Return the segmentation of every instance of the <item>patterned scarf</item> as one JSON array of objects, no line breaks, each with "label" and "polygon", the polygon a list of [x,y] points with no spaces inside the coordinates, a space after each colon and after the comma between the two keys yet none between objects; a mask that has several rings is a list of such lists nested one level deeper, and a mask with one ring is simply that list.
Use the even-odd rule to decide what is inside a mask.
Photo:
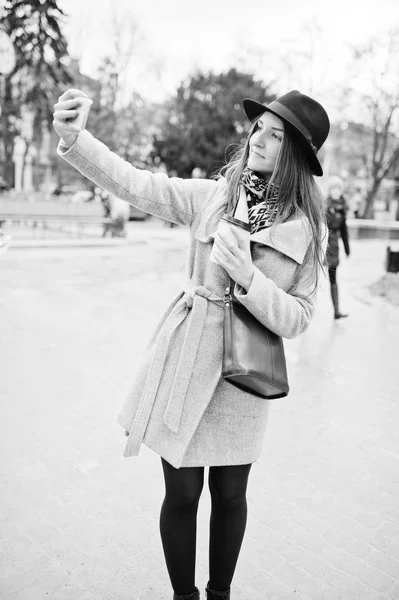
[{"label": "patterned scarf", "polygon": [[251,235],[272,225],[276,217],[279,206],[279,186],[271,183],[248,168],[243,171],[241,182],[245,190],[248,208],[248,219],[251,226]]}]

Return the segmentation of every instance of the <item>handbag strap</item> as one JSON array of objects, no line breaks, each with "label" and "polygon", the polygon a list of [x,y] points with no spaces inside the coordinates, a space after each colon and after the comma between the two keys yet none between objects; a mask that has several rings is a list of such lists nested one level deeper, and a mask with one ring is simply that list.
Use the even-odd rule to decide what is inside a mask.
[{"label": "handbag strap", "polygon": [[[225,290],[224,301],[226,303],[230,301],[232,302],[233,300],[233,292],[235,284],[235,282],[229,275],[229,278],[227,286]],[[239,200],[240,196],[240,184],[237,189],[237,193],[236,200],[234,206],[230,206],[230,212],[230,217],[234,217],[235,212],[238,205]]]}]

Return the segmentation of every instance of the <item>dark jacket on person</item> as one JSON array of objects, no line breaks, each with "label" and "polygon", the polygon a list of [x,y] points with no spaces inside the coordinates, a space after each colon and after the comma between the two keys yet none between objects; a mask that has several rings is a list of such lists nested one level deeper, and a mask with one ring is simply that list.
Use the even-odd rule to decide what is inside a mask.
[{"label": "dark jacket on person", "polygon": [[327,210],[326,215],[327,225],[329,232],[327,252],[326,256],[328,267],[337,267],[339,263],[339,237],[341,237],[344,247],[346,255],[349,256],[350,252],[348,229],[347,230],[346,218],[347,206],[345,198],[342,195],[338,200],[332,199],[330,196],[327,200]]}]

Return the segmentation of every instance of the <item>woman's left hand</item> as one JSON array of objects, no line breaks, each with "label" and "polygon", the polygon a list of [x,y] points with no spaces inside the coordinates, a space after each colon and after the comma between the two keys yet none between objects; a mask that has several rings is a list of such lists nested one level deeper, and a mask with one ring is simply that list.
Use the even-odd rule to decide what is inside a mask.
[{"label": "woman's left hand", "polygon": [[232,225],[231,230],[231,235],[226,235],[220,232],[216,233],[214,244],[213,255],[216,262],[225,269],[232,279],[239,285],[248,291],[251,284],[254,272],[254,267],[251,255],[249,237]]}]

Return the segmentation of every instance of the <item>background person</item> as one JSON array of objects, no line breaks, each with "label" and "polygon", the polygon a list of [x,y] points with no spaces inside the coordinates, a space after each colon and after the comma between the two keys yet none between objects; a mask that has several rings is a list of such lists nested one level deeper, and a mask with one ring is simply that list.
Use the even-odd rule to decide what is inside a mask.
[{"label": "background person", "polygon": [[349,315],[341,312],[339,306],[339,297],[337,279],[337,271],[339,263],[339,238],[341,237],[347,258],[350,254],[349,237],[346,221],[347,204],[343,194],[343,182],[338,178],[334,178],[329,185],[329,194],[327,200],[327,224],[329,232],[328,238],[327,259],[331,297],[333,305],[335,319],[345,318]]},{"label": "background person", "polygon": [[0,231],[0,256],[4,254],[8,251],[9,246],[12,239],[12,235]]},{"label": "background person", "polygon": [[127,234],[126,229],[126,224],[129,220],[130,212],[129,204],[125,201],[121,199],[114,194],[109,194],[110,215],[113,220],[111,229],[112,233],[112,237],[126,237]]},{"label": "background person", "polygon": [[364,210],[364,206],[365,202],[364,195],[362,192],[361,188],[357,187],[351,201],[351,204],[354,218],[357,219],[361,218]]},{"label": "background person", "polygon": [[[79,131],[73,124],[83,91],[67,90],[55,105],[54,126],[61,139],[58,154],[97,184],[142,210],[162,219],[190,227],[191,232],[185,278],[181,290],[170,304],[148,344],[132,390],[117,419],[128,434],[124,456],[138,455],[142,442],[160,455],[165,483],[165,496],[160,513],[160,531],[166,563],[176,600],[199,600],[199,591],[195,584],[197,510],[204,483],[204,467],[209,467],[208,481],[212,503],[210,523],[208,600],[229,599],[231,585],[245,530],[247,517],[246,489],[251,466],[260,456],[268,417],[269,402],[239,389],[221,377],[223,346],[223,297],[230,275],[235,282],[234,297],[263,324],[282,337],[292,338],[302,333],[311,322],[320,267],[323,263],[327,239],[323,198],[312,175],[323,175],[317,155],[329,132],[328,116],[320,103],[297,91],[291,91],[267,106],[250,99],[244,100],[244,109],[252,125],[243,144],[216,180],[194,178],[185,180],[134,168],[85,131]],[[234,215],[250,223],[251,235],[242,237],[232,229],[227,234],[217,233],[218,222],[228,206],[235,209]],[[213,247],[216,263],[209,260]]]},{"label": "background person", "polygon": [[[109,194],[98,187],[96,187],[96,192],[101,201],[104,213],[104,217],[108,219],[111,218],[111,207]],[[103,224],[103,230],[102,237],[107,237],[108,232],[112,232],[112,222],[107,222]]]}]

